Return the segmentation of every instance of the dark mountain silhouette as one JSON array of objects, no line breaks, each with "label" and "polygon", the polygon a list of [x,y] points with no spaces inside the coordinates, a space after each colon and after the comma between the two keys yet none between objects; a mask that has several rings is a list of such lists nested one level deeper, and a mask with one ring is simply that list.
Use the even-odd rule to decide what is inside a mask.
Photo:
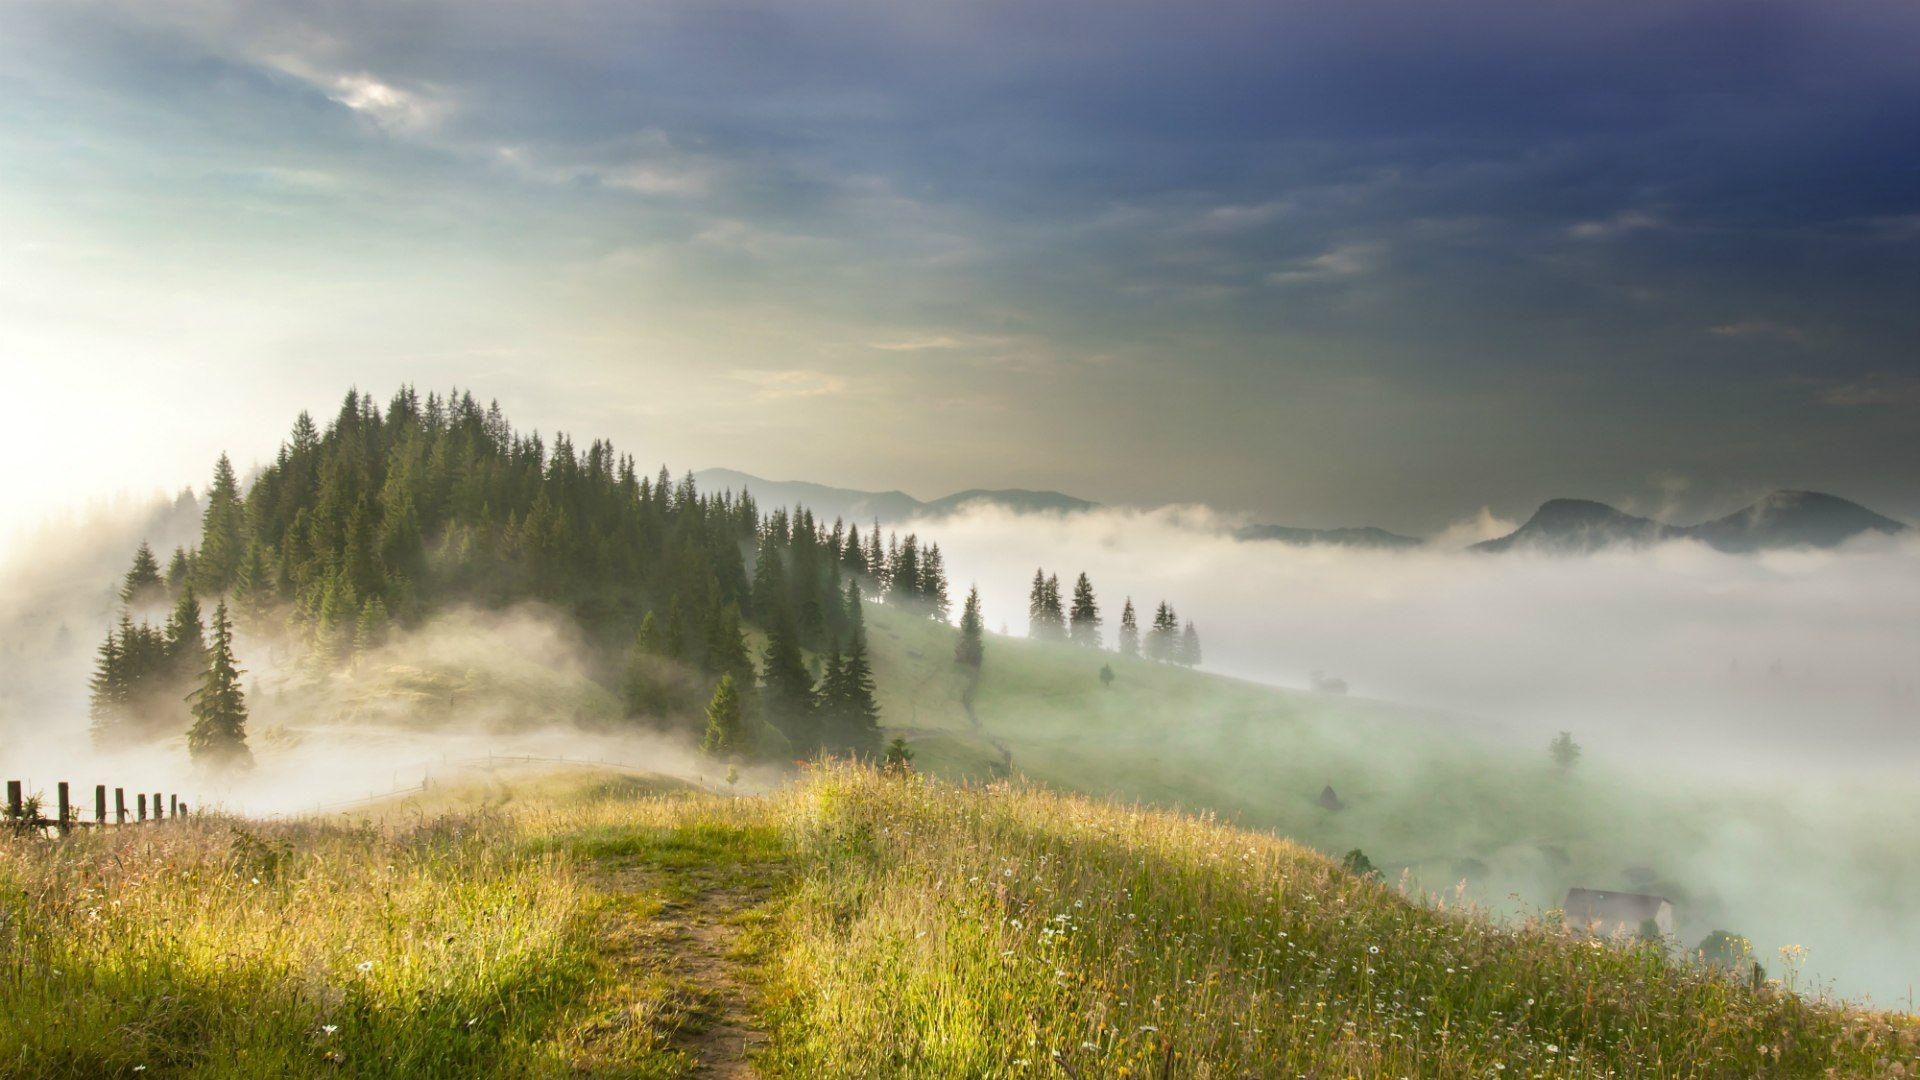
[{"label": "dark mountain silhouette", "polygon": [[1738,552],[1785,547],[1833,547],[1863,533],[1896,534],[1907,527],[1848,500],[1821,492],[1776,491],[1741,511],[1690,528],[1689,534],[1723,551]]},{"label": "dark mountain silhouette", "polygon": [[729,469],[697,470],[694,477],[701,490],[750,490],[759,504],[766,507],[804,505],[823,521],[839,517],[858,524],[870,521],[894,522],[916,517],[937,519],[970,506],[989,505],[1021,512],[1077,512],[1096,508],[1099,504],[1057,492],[1020,489],[970,489],[925,502],[900,491],[871,492],[796,481],[772,481]]},{"label": "dark mountain silhouette", "polygon": [[1895,534],[1907,527],[1845,499],[1816,492],[1776,491],[1734,514],[1692,526],[1675,526],[1625,513],[1600,502],[1558,498],[1543,505],[1521,528],[1506,536],[1474,545],[1473,551],[1500,552],[1518,548],[1567,553],[1589,552],[1617,544],[1644,544],[1691,537],[1727,553],[1798,547],[1830,548],[1865,533]]},{"label": "dark mountain silhouette", "polygon": [[1235,538],[1244,541],[1274,541],[1297,545],[1319,544],[1350,547],[1390,549],[1402,549],[1420,546],[1425,540],[1394,533],[1372,526],[1318,529],[1262,524],[1244,526],[1235,532]]}]

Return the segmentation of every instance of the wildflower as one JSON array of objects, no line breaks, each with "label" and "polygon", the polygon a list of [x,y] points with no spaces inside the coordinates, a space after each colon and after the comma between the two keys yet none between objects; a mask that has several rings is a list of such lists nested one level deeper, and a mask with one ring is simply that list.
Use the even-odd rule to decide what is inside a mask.
[{"label": "wildflower", "polygon": [[323,1035],[330,1036],[337,1032],[338,1028],[337,1025],[328,1024],[322,1025],[321,1030]]},{"label": "wildflower", "polygon": [[375,963],[371,960],[361,961],[356,967],[356,970],[361,973],[368,973],[372,971]]}]

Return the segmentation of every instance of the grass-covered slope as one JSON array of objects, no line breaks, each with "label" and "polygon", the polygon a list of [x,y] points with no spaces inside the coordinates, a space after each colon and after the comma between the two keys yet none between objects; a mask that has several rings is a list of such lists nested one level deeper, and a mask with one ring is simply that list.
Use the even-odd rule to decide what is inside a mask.
[{"label": "grass-covered slope", "polygon": [[544,779],[497,776],[350,823],[252,823],[218,817],[55,842],[14,836],[0,842],[0,1076],[321,1076],[725,1075],[894,1077],[1359,1075],[1732,1076],[1867,1075],[1920,1066],[1909,1022],[1824,1005],[1668,961],[1655,950],[1583,945],[1544,928],[1506,929],[1411,902],[1294,844],[1207,821],[1013,785],[968,787],[847,768],[819,771],[774,796],[734,798],[576,773]]}]

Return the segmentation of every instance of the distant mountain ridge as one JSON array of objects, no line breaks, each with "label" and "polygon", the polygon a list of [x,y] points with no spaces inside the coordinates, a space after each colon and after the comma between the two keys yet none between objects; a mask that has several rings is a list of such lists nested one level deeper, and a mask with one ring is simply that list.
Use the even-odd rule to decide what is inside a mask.
[{"label": "distant mountain ridge", "polygon": [[[1675,525],[1627,513],[1600,501],[1559,497],[1545,502],[1526,523],[1508,535],[1474,544],[1470,550],[1493,553],[1515,550],[1539,550],[1567,554],[1587,553],[1618,545],[1638,546],[1678,539],[1693,539],[1730,554],[1796,547],[1831,548],[1866,533],[1898,534],[1909,527],[1846,499],[1820,492],[1777,490],[1735,513],[1693,525]],[[1019,512],[1077,513],[1099,508],[1101,504],[1053,491],[1018,489],[970,489],[925,502],[898,490],[872,492],[797,481],[772,481],[730,469],[696,470],[695,481],[704,489],[750,490],[763,505],[806,505],[820,518],[888,522],[948,516],[970,505],[988,505]],[[1269,524],[1249,524],[1233,531],[1236,540],[1403,551],[1423,546],[1428,540],[1369,526],[1316,529]]]},{"label": "distant mountain ridge", "polygon": [[695,483],[703,490],[749,491],[763,507],[805,505],[820,519],[840,518],[857,523],[870,521],[893,522],[914,518],[946,517],[968,506],[989,505],[1023,513],[1042,512],[1072,513],[1095,509],[1100,504],[1056,492],[1024,489],[968,489],[925,502],[898,490],[876,492],[841,488],[801,481],[773,481],[734,470],[718,468],[694,471]]},{"label": "distant mountain ridge", "polygon": [[1617,545],[1644,545],[1672,539],[1694,539],[1723,552],[1738,553],[1797,547],[1830,548],[1867,533],[1894,535],[1909,527],[1845,499],[1819,492],[1779,490],[1730,515],[1689,526],[1677,526],[1625,513],[1598,501],[1558,498],[1545,503],[1525,524],[1510,534],[1474,545],[1471,550],[1494,553],[1516,550],[1583,553]]}]

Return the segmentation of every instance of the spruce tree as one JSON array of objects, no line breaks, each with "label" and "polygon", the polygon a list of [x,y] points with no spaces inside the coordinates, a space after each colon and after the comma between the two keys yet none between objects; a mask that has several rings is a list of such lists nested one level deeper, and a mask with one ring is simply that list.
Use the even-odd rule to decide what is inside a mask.
[{"label": "spruce tree", "polygon": [[1083,571],[1078,576],[1074,588],[1070,616],[1070,638],[1076,644],[1097,649],[1102,645],[1100,632],[1101,620],[1093,589],[1087,574]]},{"label": "spruce tree", "polygon": [[173,676],[184,681],[197,677],[204,669],[207,659],[207,647],[201,609],[193,587],[190,583],[184,586],[164,630],[166,663]]},{"label": "spruce tree", "polygon": [[191,576],[192,566],[189,554],[184,547],[176,547],[169,564],[166,576],[166,582],[169,588],[176,590],[187,584]]},{"label": "spruce tree", "polygon": [[1195,667],[1200,665],[1202,661],[1201,645],[1194,623],[1190,620],[1186,622],[1179,646],[1179,663],[1189,667]]},{"label": "spruce tree", "polygon": [[789,609],[782,602],[771,615],[767,627],[768,642],[762,658],[762,695],[765,717],[786,735],[795,751],[803,757],[810,757],[819,749],[820,739],[813,680],[806,666],[798,640],[798,633]]},{"label": "spruce tree", "polygon": [[1168,661],[1175,658],[1178,645],[1179,625],[1175,612],[1165,601],[1161,601],[1156,611],[1154,619],[1147,636],[1145,652],[1148,658],[1158,661]]},{"label": "spruce tree", "polygon": [[231,587],[245,552],[245,515],[234,470],[228,456],[222,452],[217,462],[202,519],[202,538],[193,566],[193,578],[208,595],[218,595]]},{"label": "spruce tree", "polygon": [[1046,576],[1043,568],[1037,568],[1030,587],[1029,596],[1029,637],[1038,639],[1045,637],[1046,611]]},{"label": "spruce tree", "polygon": [[848,611],[849,643],[842,664],[842,691],[837,705],[841,752],[862,760],[873,760],[881,750],[881,735],[878,723],[879,711],[874,695],[875,687],[867,646],[861,600],[856,586],[850,583],[847,600]]},{"label": "spruce tree", "polygon": [[136,607],[155,598],[162,592],[163,584],[158,563],[149,544],[143,539],[138,548],[132,564],[126,574],[119,594],[123,603]]},{"label": "spruce tree", "polygon": [[736,757],[745,750],[745,720],[741,697],[732,674],[728,673],[722,676],[705,711],[706,725],[702,741],[702,750],[710,756],[723,759]]},{"label": "spruce tree", "polygon": [[1051,640],[1064,640],[1066,633],[1066,626],[1058,575],[1049,574],[1043,592],[1043,613],[1047,630],[1045,635]]},{"label": "spruce tree", "polygon": [[944,561],[938,543],[933,543],[924,550],[920,570],[920,589],[921,599],[928,607],[931,617],[943,623],[947,621],[951,607],[947,580],[944,569]]},{"label": "spruce tree", "polygon": [[193,722],[188,733],[188,746],[194,764],[217,772],[251,768],[253,761],[246,735],[247,710],[232,647],[232,625],[225,603],[216,606],[208,665],[202,683],[189,697]]},{"label": "spruce tree", "polygon": [[751,680],[753,673],[752,661],[740,623],[738,608],[731,603],[717,608],[708,628],[705,667],[711,673],[723,676],[732,674],[737,682]]},{"label": "spruce tree", "polygon": [[959,635],[955,651],[955,661],[965,666],[977,669],[982,666],[984,651],[984,626],[981,612],[978,588],[974,586],[970,590],[964,604],[959,626]]},{"label": "spruce tree", "polygon": [[1122,656],[1131,658],[1140,656],[1140,633],[1134,608],[1129,596],[1124,603],[1119,625],[1118,644],[1119,651]]},{"label": "spruce tree", "polygon": [[110,629],[98,650],[95,670],[90,682],[90,703],[91,739],[96,749],[107,749],[122,743],[126,738],[128,691],[119,635]]}]

